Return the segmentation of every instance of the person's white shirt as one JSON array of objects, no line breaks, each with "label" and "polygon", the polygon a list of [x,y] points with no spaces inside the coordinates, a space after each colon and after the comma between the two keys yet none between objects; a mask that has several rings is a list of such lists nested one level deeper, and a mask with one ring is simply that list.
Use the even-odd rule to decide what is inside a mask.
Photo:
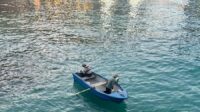
[{"label": "person's white shirt", "polygon": [[83,66],[82,64],[83,70],[81,70],[81,73],[87,74],[91,74],[92,73],[91,68],[87,65],[83,64]]}]

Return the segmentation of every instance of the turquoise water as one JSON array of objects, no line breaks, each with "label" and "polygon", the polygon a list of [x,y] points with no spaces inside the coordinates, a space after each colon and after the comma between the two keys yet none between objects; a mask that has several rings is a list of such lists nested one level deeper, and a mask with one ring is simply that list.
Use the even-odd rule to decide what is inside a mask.
[{"label": "turquoise water", "polygon": [[[0,90],[0,112],[199,112],[200,110],[200,0],[1,0],[0,3]],[[88,92],[72,97],[71,94],[81,91],[82,87],[73,83],[72,73],[81,70],[81,63],[86,63],[92,66],[94,71],[108,78],[113,74],[117,73],[120,77],[120,83],[127,91],[129,95],[129,99],[122,103],[115,103],[101,100]]]}]

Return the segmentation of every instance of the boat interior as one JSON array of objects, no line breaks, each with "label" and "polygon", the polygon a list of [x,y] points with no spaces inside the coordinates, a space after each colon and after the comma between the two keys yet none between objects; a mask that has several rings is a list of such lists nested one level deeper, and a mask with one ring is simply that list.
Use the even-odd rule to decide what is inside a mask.
[{"label": "boat interior", "polygon": [[[105,91],[106,89],[106,87],[107,79],[105,79],[95,73],[93,73],[90,77],[86,76],[81,75],[83,74],[78,73],[78,74],[82,79],[86,81],[86,83],[90,84],[92,86],[101,91]],[[112,92],[117,91],[121,88],[119,86],[115,84],[112,90]]]}]

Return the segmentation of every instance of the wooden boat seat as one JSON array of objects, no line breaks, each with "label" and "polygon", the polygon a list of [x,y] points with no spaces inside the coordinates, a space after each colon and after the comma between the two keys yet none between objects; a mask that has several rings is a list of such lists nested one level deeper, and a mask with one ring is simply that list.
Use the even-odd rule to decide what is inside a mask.
[{"label": "wooden boat seat", "polygon": [[90,77],[86,77],[88,76],[81,78],[86,81],[86,80],[93,79],[97,76],[93,75]]},{"label": "wooden boat seat", "polygon": [[93,88],[94,87],[100,86],[106,84],[105,80],[104,82],[100,82],[92,84]]}]

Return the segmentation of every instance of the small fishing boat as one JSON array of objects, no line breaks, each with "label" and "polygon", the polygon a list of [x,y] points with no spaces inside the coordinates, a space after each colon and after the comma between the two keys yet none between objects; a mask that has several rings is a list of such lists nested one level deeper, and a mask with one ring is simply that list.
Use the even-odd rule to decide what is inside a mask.
[{"label": "small fishing boat", "polygon": [[94,77],[82,77],[82,74],[80,73],[74,73],[72,74],[73,76],[74,82],[78,83],[79,84],[85,88],[85,89],[90,90],[91,93],[105,100],[108,100],[116,102],[121,102],[128,98],[127,92],[118,84],[115,84],[113,88],[111,93],[109,94],[103,92],[106,90],[106,84],[108,80],[108,79],[105,78],[100,75],[99,75],[95,73],[93,73],[93,76],[96,76]]}]

